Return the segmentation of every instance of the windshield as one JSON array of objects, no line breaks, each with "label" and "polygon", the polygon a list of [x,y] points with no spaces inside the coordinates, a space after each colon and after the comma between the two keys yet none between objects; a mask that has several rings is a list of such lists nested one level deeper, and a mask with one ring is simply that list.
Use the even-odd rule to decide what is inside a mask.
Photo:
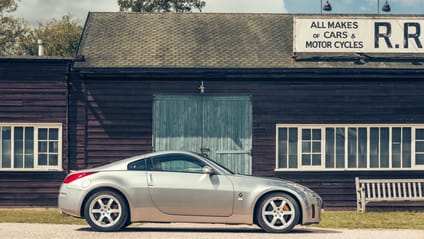
[{"label": "windshield", "polygon": [[214,166],[220,168],[230,174],[235,174],[234,172],[222,165],[212,159],[207,155],[204,154],[194,153],[201,157],[208,159],[208,162]]}]

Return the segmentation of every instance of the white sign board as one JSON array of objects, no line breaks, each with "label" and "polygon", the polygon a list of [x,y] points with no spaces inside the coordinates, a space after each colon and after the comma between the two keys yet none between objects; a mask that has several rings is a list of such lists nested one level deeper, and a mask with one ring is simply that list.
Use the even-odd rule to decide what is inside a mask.
[{"label": "white sign board", "polygon": [[424,17],[399,18],[397,17],[380,17],[376,18],[354,17],[345,18],[341,17],[321,17],[294,17],[293,44],[293,52],[336,52],[377,53],[424,53]]}]

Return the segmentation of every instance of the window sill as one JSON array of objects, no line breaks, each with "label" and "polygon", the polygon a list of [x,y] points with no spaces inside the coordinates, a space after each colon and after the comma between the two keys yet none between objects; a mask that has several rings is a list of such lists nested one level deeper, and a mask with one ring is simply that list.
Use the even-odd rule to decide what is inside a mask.
[{"label": "window sill", "polygon": [[0,172],[61,172],[65,171],[63,169],[55,168],[42,168],[24,169],[2,169],[4,168],[0,169]]},{"label": "window sill", "polygon": [[424,171],[424,167],[417,167],[415,168],[387,168],[381,169],[375,168],[371,168],[351,169],[329,169],[319,168],[313,169],[309,168],[293,169],[279,169],[281,168],[274,169],[274,172],[348,172],[367,171]]}]

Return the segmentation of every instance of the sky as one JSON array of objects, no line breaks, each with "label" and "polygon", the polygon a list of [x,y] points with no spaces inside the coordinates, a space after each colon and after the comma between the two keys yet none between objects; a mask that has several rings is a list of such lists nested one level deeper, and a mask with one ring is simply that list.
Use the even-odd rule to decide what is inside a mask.
[{"label": "sky", "polygon": [[[250,13],[295,13],[338,14],[342,13],[353,14],[386,14],[380,10],[386,0],[329,0],[333,10],[330,12],[322,12],[320,5],[325,3],[326,0],[206,0],[206,6],[202,12],[232,12],[237,13],[241,12]],[[60,18],[66,14],[70,14],[82,22],[84,22],[89,11],[95,12],[100,11],[104,11],[111,12],[120,10],[116,0],[21,0],[17,11],[12,14],[16,17],[21,17],[27,20],[31,26],[36,26],[39,22],[43,23],[52,18]],[[392,10],[389,14],[424,14],[424,0],[388,0]]]}]

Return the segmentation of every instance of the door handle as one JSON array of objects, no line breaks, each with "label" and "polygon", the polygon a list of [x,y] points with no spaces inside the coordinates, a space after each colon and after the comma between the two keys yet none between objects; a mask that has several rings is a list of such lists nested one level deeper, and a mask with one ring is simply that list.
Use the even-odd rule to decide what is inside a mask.
[{"label": "door handle", "polygon": [[151,173],[148,173],[147,178],[147,182],[148,186],[153,186],[153,177]]}]

